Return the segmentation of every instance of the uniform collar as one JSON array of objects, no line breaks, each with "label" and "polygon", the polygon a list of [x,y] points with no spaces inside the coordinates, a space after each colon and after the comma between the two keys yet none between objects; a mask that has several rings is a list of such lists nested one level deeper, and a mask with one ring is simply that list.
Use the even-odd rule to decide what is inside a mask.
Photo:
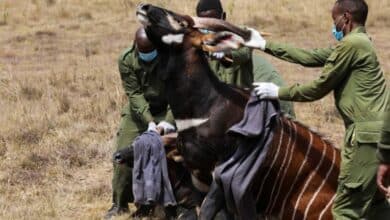
[{"label": "uniform collar", "polygon": [[358,26],[354,28],[350,33],[366,33],[366,28],[363,26]]},{"label": "uniform collar", "polygon": [[152,72],[155,68],[157,65],[159,58],[157,57],[152,61],[147,63],[143,61],[138,58],[138,61],[141,67],[142,68],[146,71],[148,72]]}]

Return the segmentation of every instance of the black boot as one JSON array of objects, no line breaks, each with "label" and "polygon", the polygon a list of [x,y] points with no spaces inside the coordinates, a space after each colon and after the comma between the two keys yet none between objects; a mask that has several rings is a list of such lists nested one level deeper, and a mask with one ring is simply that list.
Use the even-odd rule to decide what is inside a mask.
[{"label": "black boot", "polygon": [[154,206],[152,205],[142,205],[138,206],[136,211],[130,215],[134,218],[137,218],[148,217],[152,216],[153,212],[153,210]]},{"label": "black boot", "polygon": [[107,220],[112,218],[112,217],[121,215],[127,213],[129,213],[129,209],[127,205],[127,207],[121,207],[114,203],[110,209],[109,209],[104,217],[104,219],[106,219]]},{"label": "black boot", "polygon": [[165,218],[167,220],[175,220],[176,218],[177,206],[169,206],[164,208]]}]

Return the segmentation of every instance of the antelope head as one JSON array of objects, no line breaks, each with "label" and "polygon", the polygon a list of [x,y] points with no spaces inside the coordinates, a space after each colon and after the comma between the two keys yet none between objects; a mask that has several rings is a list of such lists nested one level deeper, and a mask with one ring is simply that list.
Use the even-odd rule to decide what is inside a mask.
[{"label": "antelope head", "polygon": [[[187,15],[183,15],[158,7],[148,4],[140,4],[137,8],[136,14],[139,21],[145,28],[149,38],[155,42],[162,43],[166,45],[179,47],[189,43],[192,46],[208,52],[223,51],[225,50],[236,49],[243,46],[247,46],[251,47],[251,43],[255,38],[254,30],[240,28],[225,21],[219,19],[209,18],[192,17]],[[202,33],[199,29],[207,29],[213,32],[206,34]]]}]

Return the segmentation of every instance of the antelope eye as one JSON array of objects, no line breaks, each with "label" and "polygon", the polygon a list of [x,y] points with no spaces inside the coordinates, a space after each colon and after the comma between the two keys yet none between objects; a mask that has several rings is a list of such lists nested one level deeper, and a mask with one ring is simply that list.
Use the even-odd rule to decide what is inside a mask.
[{"label": "antelope eye", "polygon": [[185,21],[184,21],[179,24],[183,27],[187,27],[188,25],[189,24]]}]

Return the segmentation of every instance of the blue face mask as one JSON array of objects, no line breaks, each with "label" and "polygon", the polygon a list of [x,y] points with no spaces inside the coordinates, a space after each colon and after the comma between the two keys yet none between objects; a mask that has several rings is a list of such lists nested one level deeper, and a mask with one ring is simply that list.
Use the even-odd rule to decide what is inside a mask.
[{"label": "blue face mask", "polygon": [[343,30],[345,25],[345,22],[344,25],[339,32],[338,30],[337,32],[337,28],[336,27],[340,22],[343,17],[343,15],[341,15],[336,19],[334,20],[337,21],[333,26],[332,31],[333,36],[335,37],[337,41],[341,41],[341,40],[344,36]]},{"label": "blue face mask", "polygon": [[343,31],[342,30],[338,31],[337,30],[335,24],[332,29],[333,36],[335,37],[337,41],[341,41],[343,39],[344,35]]},{"label": "blue face mask", "polygon": [[156,58],[158,54],[157,51],[158,50],[154,50],[148,53],[146,53],[138,52],[139,56],[139,58],[145,62],[150,62]]}]

